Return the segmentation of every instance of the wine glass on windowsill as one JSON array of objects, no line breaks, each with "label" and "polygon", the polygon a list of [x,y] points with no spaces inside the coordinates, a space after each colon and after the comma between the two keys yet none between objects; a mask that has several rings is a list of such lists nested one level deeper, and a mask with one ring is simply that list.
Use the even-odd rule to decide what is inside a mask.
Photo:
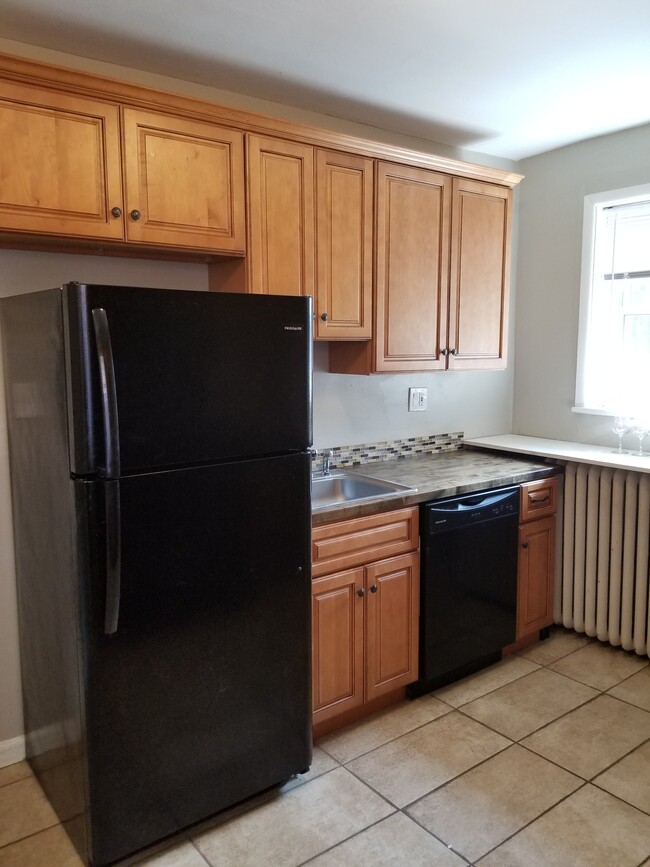
[{"label": "wine glass on windowsill", "polygon": [[617,417],[612,427],[612,431],[618,436],[619,440],[618,448],[613,450],[614,453],[621,454],[625,453],[622,447],[622,442],[623,436],[629,431],[629,425],[627,420],[622,417]]},{"label": "wine glass on windowsill", "polygon": [[648,435],[648,426],[644,421],[637,419],[631,421],[630,432],[639,439],[639,450],[632,453],[637,456],[644,456],[648,453],[644,452],[642,447],[644,438]]}]

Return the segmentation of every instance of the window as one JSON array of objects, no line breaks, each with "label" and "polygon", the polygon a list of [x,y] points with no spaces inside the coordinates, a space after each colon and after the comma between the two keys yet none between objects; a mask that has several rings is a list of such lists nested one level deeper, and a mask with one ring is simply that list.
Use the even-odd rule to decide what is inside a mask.
[{"label": "window", "polygon": [[583,255],[576,393],[576,409],[612,415],[635,416],[650,421],[650,184],[625,190],[586,196],[583,235]]}]

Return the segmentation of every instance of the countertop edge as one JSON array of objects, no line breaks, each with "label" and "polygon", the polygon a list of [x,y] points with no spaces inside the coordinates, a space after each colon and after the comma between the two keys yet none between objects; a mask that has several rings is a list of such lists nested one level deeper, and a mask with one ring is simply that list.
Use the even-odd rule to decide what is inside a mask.
[{"label": "countertop edge", "polygon": [[[431,501],[487,489],[519,484],[562,473],[561,468],[551,464],[544,466],[532,463],[529,469],[522,468],[515,472],[504,472],[465,481],[443,487],[419,486],[415,493],[385,495],[357,502],[339,504],[323,508],[312,512],[312,526],[318,526],[414,506]],[[391,480],[391,466],[402,459],[358,466],[345,471],[366,474],[373,472],[376,476]],[[475,450],[467,449],[468,453]],[[433,455],[431,460],[437,459]]]}]

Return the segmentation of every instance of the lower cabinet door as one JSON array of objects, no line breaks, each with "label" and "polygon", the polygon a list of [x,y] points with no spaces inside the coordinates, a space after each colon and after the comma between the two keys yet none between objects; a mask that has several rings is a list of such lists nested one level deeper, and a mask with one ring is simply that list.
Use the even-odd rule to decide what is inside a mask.
[{"label": "lower cabinet door", "polygon": [[553,620],[553,599],[555,544],[555,526],[556,518],[553,516],[521,525],[519,531],[518,587],[517,622],[517,639],[521,638],[552,624]]},{"label": "lower cabinet door", "polygon": [[416,680],[418,675],[419,574],[419,554],[411,553],[369,565],[366,569],[366,701],[391,692]]},{"label": "lower cabinet door", "polygon": [[326,720],[363,703],[364,697],[364,673],[363,668],[364,646],[364,567],[336,573],[313,581],[312,586],[312,605],[313,717],[314,723]]}]

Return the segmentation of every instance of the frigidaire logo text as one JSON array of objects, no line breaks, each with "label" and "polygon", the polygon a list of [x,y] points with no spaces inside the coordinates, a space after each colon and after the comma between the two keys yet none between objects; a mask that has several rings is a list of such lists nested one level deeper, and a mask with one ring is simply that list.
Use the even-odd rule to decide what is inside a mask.
[{"label": "frigidaire logo text", "polygon": [[284,330],[293,331],[303,331],[303,326],[288,325],[284,325]]}]

